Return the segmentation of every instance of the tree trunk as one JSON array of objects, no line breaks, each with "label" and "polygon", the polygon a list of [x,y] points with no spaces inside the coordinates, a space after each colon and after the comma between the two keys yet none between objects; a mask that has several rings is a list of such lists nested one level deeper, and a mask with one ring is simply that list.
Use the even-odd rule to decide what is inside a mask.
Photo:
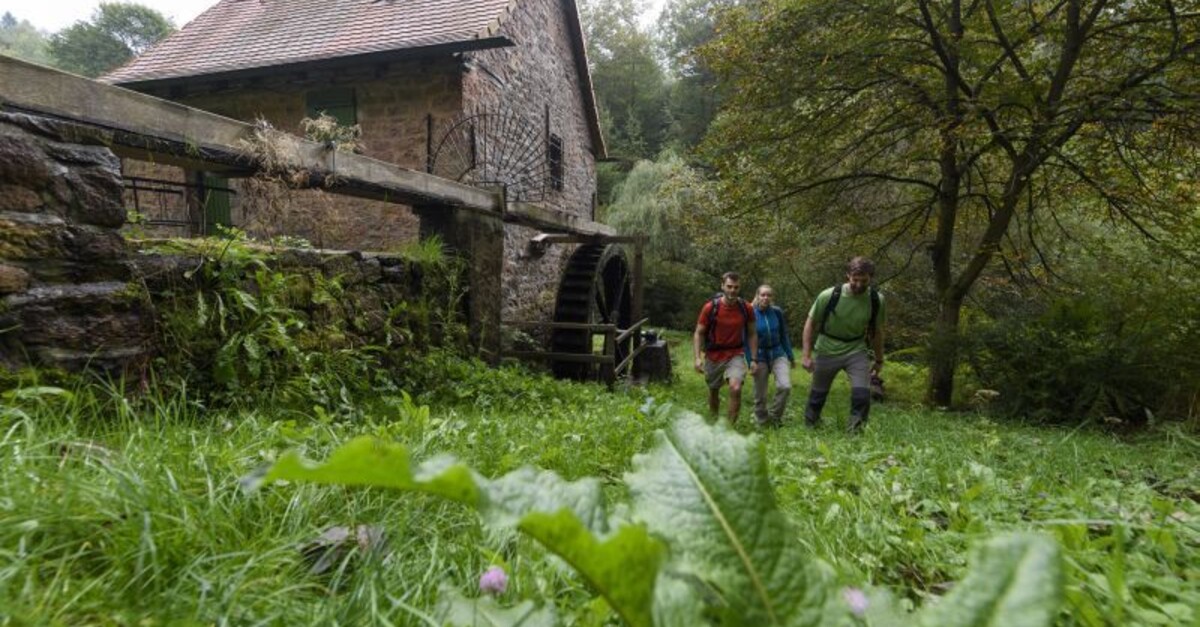
[{"label": "tree trunk", "polygon": [[930,343],[929,366],[929,392],[926,400],[936,406],[947,406],[953,390],[953,377],[957,356],[956,346],[958,322],[962,299],[955,288],[951,266],[962,181],[959,131],[964,121],[959,74],[960,59],[957,44],[963,37],[961,2],[956,0],[949,7],[947,28],[950,37],[941,37],[927,1],[921,1],[920,6],[927,31],[945,67],[943,71],[945,104],[940,134],[939,159],[940,180],[937,204],[937,229],[930,250],[936,294],[940,307]]},{"label": "tree trunk", "polygon": [[959,341],[958,330],[962,303],[961,299],[942,297],[929,346],[929,387],[927,395],[928,402],[936,407],[947,407],[951,405],[954,386],[954,375],[958,361],[958,345]]}]

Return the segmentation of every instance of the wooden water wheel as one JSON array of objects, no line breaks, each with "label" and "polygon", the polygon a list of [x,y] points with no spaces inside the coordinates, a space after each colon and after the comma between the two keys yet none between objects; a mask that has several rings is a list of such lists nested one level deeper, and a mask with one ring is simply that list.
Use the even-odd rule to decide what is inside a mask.
[{"label": "wooden water wheel", "polygon": [[[619,328],[628,328],[631,323],[631,279],[628,262],[620,245],[585,244],[578,247],[570,258],[559,287],[553,321],[592,324],[615,324]],[[595,352],[592,333],[584,330],[556,329],[551,338],[552,352],[590,354]],[[594,364],[560,361],[553,361],[552,369],[556,376],[581,380],[597,378],[600,369]],[[616,359],[619,364],[627,349],[618,346]]]}]

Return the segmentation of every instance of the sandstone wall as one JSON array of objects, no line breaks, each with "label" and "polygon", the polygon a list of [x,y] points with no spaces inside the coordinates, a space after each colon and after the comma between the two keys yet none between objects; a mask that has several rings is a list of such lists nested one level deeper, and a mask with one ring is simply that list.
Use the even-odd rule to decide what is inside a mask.
[{"label": "sandstone wall", "polygon": [[[424,171],[426,166],[429,115],[437,128],[463,111],[459,60],[448,57],[332,71],[278,75],[258,82],[257,86],[223,90],[211,84],[171,98],[181,103],[250,123],[263,118],[280,130],[303,137],[300,121],[306,117],[306,96],[310,91],[332,88],[352,88],[355,94],[358,123],[362,129],[362,154],[391,163]],[[236,191],[232,214],[233,222],[258,236],[291,235],[306,238],[317,247],[385,251],[416,239],[420,224],[409,208],[403,205],[339,196],[316,190],[287,190],[282,186],[263,187],[234,180],[231,185]],[[149,166],[162,174],[151,178],[182,179],[179,168]],[[126,172],[147,177],[147,164],[126,160]],[[174,207],[175,214],[186,217],[186,206],[181,203]]]},{"label": "sandstone wall", "polygon": [[[160,309],[180,295],[211,288],[201,270],[221,258],[222,243],[172,244],[173,254],[133,251],[119,232],[125,220],[120,162],[105,145],[104,133],[49,119],[0,112],[0,368],[34,365],[77,370],[85,368],[115,371],[142,368],[162,345]],[[462,281],[394,255],[302,250],[258,251],[269,267],[289,275],[289,300],[312,329],[344,328],[350,345],[382,344],[394,330],[404,328],[410,333],[405,341],[422,341],[420,334],[441,331],[430,327],[427,317],[437,314],[445,320],[456,320],[457,311],[433,311],[440,304],[454,306],[448,287]],[[316,284],[336,282],[337,299],[314,299]],[[255,290],[248,272],[246,289]]]},{"label": "sandstone wall", "polygon": [[125,220],[119,161],[98,137],[81,136],[75,127],[25,115],[0,112],[0,364],[10,367],[30,361],[78,368],[90,362],[106,367],[139,358],[144,352],[148,335],[141,298],[129,285],[128,249],[118,230]]},{"label": "sandstone wall", "polygon": [[[513,40],[517,46],[468,53],[475,69],[464,76],[464,100],[474,106],[506,108],[526,114],[540,127],[548,123],[550,132],[562,138],[564,175],[562,191],[550,191],[543,205],[588,218],[592,218],[596,190],[595,151],[587,122],[587,114],[567,23],[568,18],[560,0],[520,0],[499,30]],[[504,295],[503,315],[507,319],[547,320],[553,317],[554,299],[572,246],[552,246],[541,256],[531,257],[526,254],[528,242],[538,230],[508,224],[505,230]]]}]

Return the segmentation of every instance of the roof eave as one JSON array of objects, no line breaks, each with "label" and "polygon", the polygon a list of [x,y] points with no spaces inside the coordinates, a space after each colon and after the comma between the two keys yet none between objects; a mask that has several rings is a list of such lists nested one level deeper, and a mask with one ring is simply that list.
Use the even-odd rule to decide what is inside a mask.
[{"label": "roof eave", "polygon": [[266,73],[307,71],[347,66],[435,57],[461,52],[515,46],[514,42],[506,36],[488,37],[391,50],[328,58],[307,60],[221,71],[128,80],[109,80],[105,82],[136,90],[165,89],[174,86],[194,83],[198,81],[219,81],[245,79],[260,76]]}]

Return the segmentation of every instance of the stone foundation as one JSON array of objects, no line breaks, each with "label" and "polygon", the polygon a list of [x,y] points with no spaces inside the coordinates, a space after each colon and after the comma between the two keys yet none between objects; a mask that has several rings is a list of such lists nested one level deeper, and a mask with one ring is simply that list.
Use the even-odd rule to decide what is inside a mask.
[{"label": "stone foundation", "polygon": [[[221,241],[150,243],[149,249],[130,245],[120,232],[125,218],[120,160],[104,145],[104,136],[69,123],[18,114],[0,113],[0,367],[12,369],[29,365],[74,370],[87,368],[115,372],[144,368],[162,345],[161,309],[216,288],[203,269],[222,265],[222,255],[230,249]],[[431,316],[458,325],[460,313],[437,308],[454,305],[449,286],[463,282],[445,272],[429,274],[428,269],[399,255],[301,249],[256,249],[245,243],[234,243],[231,250],[259,257],[269,269],[288,276],[286,302],[310,331],[335,327],[347,346],[438,342],[443,328],[429,323]],[[244,274],[230,278],[248,293],[257,293],[253,266],[246,266]],[[317,286],[334,290],[337,298],[317,298]]]},{"label": "stone foundation", "polygon": [[90,364],[108,369],[138,360],[145,354],[150,332],[139,291],[130,287],[129,250],[118,230],[125,220],[119,161],[103,143],[103,138],[81,134],[76,126],[20,114],[0,113],[0,365],[11,368],[30,362],[77,369]]}]

